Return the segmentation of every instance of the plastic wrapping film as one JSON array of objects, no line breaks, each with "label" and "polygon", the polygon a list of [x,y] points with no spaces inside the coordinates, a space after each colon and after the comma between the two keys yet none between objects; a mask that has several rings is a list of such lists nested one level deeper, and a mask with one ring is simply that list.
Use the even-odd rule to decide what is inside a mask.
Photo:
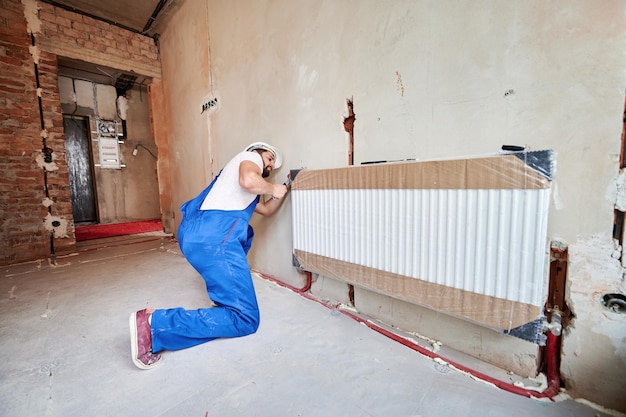
[{"label": "plastic wrapping film", "polygon": [[471,158],[367,165],[321,170],[302,170],[292,175],[292,199],[294,246],[294,265],[302,269],[338,279],[381,293],[513,334],[516,329],[534,329],[515,335],[534,341],[538,327],[530,324],[541,321],[547,290],[547,226],[551,182],[555,167],[554,151],[546,151],[516,152]]}]

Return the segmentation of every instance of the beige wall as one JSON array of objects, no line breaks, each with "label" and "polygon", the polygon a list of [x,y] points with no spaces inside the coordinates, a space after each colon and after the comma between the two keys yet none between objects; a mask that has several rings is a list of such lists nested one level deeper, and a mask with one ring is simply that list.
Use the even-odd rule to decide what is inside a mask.
[{"label": "beige wall", "polygon": [[[603,292],[624,292],[623,270],[615,258],[611,238],[624,100],[626,57],[625,5],[620,1],[587,2],[501,1],[458,2],[434,0],[404,1],[268,1],[186,0],[172,17],[160,37],[163,71],[163,107],[167,113],[172,193],[171,211],[180,223],[179,205],[197,194],[228,159],[251,141],[264,140],[276,145],[284,152],[285,166],[272,177],[275,182],[284,181],[289,169],[339,167],[347,165],[347,138],[342,122],[347,113],[346,98],[353,98],[356,116],[354,161],[447,158],[498,152],[503,144],[527,145],[531,150],[554,149],[558,155],[548,236],[569,245],[571,253],[568,298],[577,317],[565,334],[561,370],[571,395],[625,411],[620,385],[604,381],[621,381],[626,371],[625,316],[605,311],[598,301]],[[291,217],[289,201],[270,219],[253,218],[256,236],[250,258],[252,267],[298,286],[303,277],[291,266]],[[536,360],[536,348],[508,340],[500,346],[494,337],[493,356],[502,362],[520,355]],[[200,115],[203,101],[218,97],[218,108]]]},{"label": "beige wall", "polygon": [[[180,225],[180,216],[179,205],[194,196],[209,183],[216,171],[212,165],[211,140],[211,116],[201,113],[204,97],[210,93],[210,85],[208,49],[207,11],[205,1],[186,2],[171,19],[167,27],[161,35],[160,42],[161,51],[168,51],[161,54],[163,74],[162,85],[164,99],[162,103],[166,113],[162,116],[168,121],[166,137],[170,144],[169,149],[170,177],[172,186],[172,204],[167,210],[174,216],[176,226]],[[159,125],[158,118],[154,124]]]}]

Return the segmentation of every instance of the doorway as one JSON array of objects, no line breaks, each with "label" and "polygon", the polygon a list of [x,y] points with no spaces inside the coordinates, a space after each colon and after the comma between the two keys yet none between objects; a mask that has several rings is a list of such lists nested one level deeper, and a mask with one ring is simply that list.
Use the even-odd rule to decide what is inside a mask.
[{"label": "doorway", "polygon": [[93,162],[88,119],[83,117],[64,115],[63,122],[65,138],[65,144],[73,215],[75,224],[86,223],[98,223],[98,217],[93,168]]}]

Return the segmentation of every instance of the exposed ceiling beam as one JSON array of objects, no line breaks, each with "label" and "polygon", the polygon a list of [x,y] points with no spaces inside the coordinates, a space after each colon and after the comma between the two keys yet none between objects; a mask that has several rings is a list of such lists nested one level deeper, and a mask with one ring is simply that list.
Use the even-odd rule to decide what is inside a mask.
[{"label": "exposed ceiling beam", "polygon": [[156,18],[156,16],[166,2],[166,0],[161,0],[157,7],[150,18],[146,24],[146,28],[142,31],[132,28],[128,26],[112,20],[99,16],[93,14],[76,8],[68,5],[63,4],[53,0],[39,0],[41,1],[59,8],[92,18],[124,29],[134,33],[149,37],[153,37],[147,33],[147,29],[152,25],[152,23]]}]

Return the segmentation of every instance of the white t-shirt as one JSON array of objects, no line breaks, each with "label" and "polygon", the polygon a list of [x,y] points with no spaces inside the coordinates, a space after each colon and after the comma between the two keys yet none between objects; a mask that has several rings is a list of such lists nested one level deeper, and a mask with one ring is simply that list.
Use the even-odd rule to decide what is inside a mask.
[{"label": "white t-shirt", "polygon": [[201,206],[201,210],[225,210],[229,211],[246,209],[258,195],[250,193],[240,186],[239,181],[239,168],[242,161],[248,160],[256,163],[259,167],[261,173],[263,169],[263,161],[261,155],[256,152],[244,152],[238,154],[226,164],[214,185],[204,200]]}]

